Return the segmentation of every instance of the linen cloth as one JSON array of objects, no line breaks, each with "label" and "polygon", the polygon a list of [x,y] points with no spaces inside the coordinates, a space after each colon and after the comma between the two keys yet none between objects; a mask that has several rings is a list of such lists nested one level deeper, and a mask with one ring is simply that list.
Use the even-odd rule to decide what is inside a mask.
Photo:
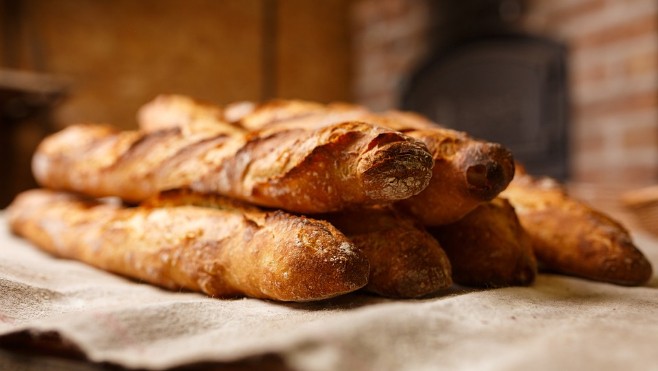
[{"label": "linen cloth", "polygon": [[[282,303],[253,299],[222,300],[194,293],[168,291],[101,271],[78,262],[54,258],[9,233],[5,217],[0,212],[0,336],[28,330],[34,333],[56,332],[79,347],[91,361],[108,362],[131,368],[160,369],[207,361],[231,362],[264,355],[276,355],[294,370],[577,370],[588,369],[624,371],[658,369],[658,280],[656,276],[644,287],[624,287],[541,273],[533,286],[500,289],[472,290],[456,287],[422,299],[390,300],[363,293],[356,293],[330,300],[312,303]],[[654,267],[658,267],[658,241],[637,231],[634,235],[637,244],[649,257]]]}]

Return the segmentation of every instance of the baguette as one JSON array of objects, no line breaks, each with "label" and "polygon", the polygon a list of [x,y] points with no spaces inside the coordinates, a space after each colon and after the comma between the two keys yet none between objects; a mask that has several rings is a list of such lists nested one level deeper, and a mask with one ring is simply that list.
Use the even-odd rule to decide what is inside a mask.
[{"label": "baguette", "polygon": [[429,229],[430,233],[440,242],[449,257],[453,270],[453,278],[456,283],[466,286],[481,287],[499,287],[525,285],[530,285],[535,279],[537,272],[537,264],[528,235],[522,227],[513,208],[506,199],[498,197],[491,201],[480,205],[459,221],[446,225]]},{"label": "baguette", "polygon": [[[335,103],[327,105],[297,100],[274,100],[251,108],[239,115],[232,114],[240,119],[235,124],[243,127],[246,131],[257,131],[271,133],[282,130],[304,129],[314,130],[345,121],[358,120],[404,133],[422,142],[426,145],[433,157],[434,165],[429,185],[419,194],[399,202],[399,207],[419,218],[426,225],[440,225],[455,222],[479,205],[492,199],[505,189],[514,176],[514,162],[511,152],[499,144],[476,140],[461,132],[440,127],[423,116],[407,112],[393,111],[377,114],[370,112],[363,107],[341,103]],[[204,108],[203,104],[172,107],[166,100],[159,100],[161,113],[171,112],[176,109],[193,111]],[[183,126],[195,126],[194,122],[182,123],[175,117],[194,115],[180,112],[167,117],[165,113],[158,117],[168,126],[175,126],[176,122]],[[224,126],[229,120],[218,120],[215,126]],[[145,128],[150,125],[146,122],[140,121],[140,126]],[[153,108],[158,107],[150,103]]]},{"label": "baguette", "polygon": [[368,282],[364,290],[384,296],[394,298],[411,298],[423,296],[451,286],[452,282],[450,261],[440,245],[415,219],[390,208],[361,208],[330,214],[323,217],[347,236],[368,259],[371,267]]},{"label": "baguette", "polygon": [[137,119],[140,129],[149,132],[165,129],[180,128],[187,133],[194,133],[206,131],[218,131],[230,134],[235,134],[236,130],[245,133],[258,131],[261,136],[283,130],[296,129],[315,130],[326,126],[349,121],[357,121],[361,118],[365,118],[370,114],[364,107],[342,103],[336,103],[325,105],[318,103],[300,100],[290,100],[276,99],[260,104],[249,102],[236,102],[223,107],[206,103],[184,95],[159,95],[138,109]]},{"label": "baguette", "polygon": [[337,211],[353,205],[387,203],[409,197],[423,190],[429,182],[433,160],[423,144],[397,132],[360,122],[345,122],[312,130],[283,130],[267,135],[254,133],[250,136],[203,131],[190,134],[179,128],[151,132],[119,131],[96,125],[74,125],[48,137],[39,145],[33,159],[34,176],[42,186],[60,190],[76,191],[97,197],[116,196],[130,202],[139,202],[167,189],[188,188],[204,193],[217,193],[268,207],[274,207],[302,213],[319,213]]},{"label": "baguette", "polygon": [[327,222],[292,215],[279,211],[267,213],[241,210],[238,205],[219,210],[192,206],[160,207],[123,207],[47,190],[32,190],[19,195],[7,210],[11,229],[54,255],[78,260],[102,269],[171,289],[187,289],[218,297],[245,296],[285,301],[305,301],[325,299],[359,289],[366,284],[369,270],[368,262],[347,238]]},{"label": "baguette", "polygon": [[399,207],[418,218],[426,225],[442,225],[457,221],[480,204],[491,200],[507,187],[514,175],[514,161],[511,152],[500,144],[473,139],[464,132],[443,128],[420,115],[408,112],[392,111],[376,114],[354,105],[335,103],[324,106],[315,103],[277,100],[255,108],[253,112],[242,117],[239,124],[249,130],[264,130],[289,129],[297,127],[320,127],[346,120],[359,120],[404,133],[424,143],[433,156],[434,164],[429,185],[419,194],[399,202]]},{"label": "baguette", "polygon": [[[354,243],[366,256],[370,262],[371,270],[365,290],[387,297],[400,298],[419,297],[452,285],[449,262],[437,241],[411,218],[388,207],[374,207],[353,209],[318,216],[327,220],[350,238]],[[201,104],[189,104],[191,99],[180,96],[161,96],[148,104],[140,112],[149,111],[150,115],[140,115],[138,119],[141,128],[146,131],[163,128],[179,127],[190,132],[206,129],[196,121],[198,117],[209,117],[202,111],[219,112],[212,107]],[[249,117],[252,127],[262,130],[266,128],[266,123],[274,122],[278,119],[292,119],[298,113],[302,114],[299,119],[306,117],[302,109],[325,109],[322,105],[297,101],[293,101],[293,109],[279,109],[286,106],[285,101],[272,101],[258,108],[258,115]],[[229,200],[208,195],[186,192],[167,192],[164,196],[157,198],[157,202],[178,205],[188,204],[209,207],[221,207]],[[214,114],[216,127],[225,126],[229,121]],[[319,127],[317,120],[300,126],[304,127]],[[231,114],[234,120],[240,114]],[[230,113],[233,108],[229,107],[226,111]]]},{"label": "baguette", "polygon": [[[409,298],[422,296],[450,286],[452,282],[451,278],[450,263],[437,241],[423,228],[412,219],[388,207],[373,207],[348,210],[336,213],[324,214],[317,217],[329,222],[352,241],[356,249],[366,257],[370,264],[370,274],[364,290],[391,298]],[[261,212],[258,208],[246,205],[236,206],[235,201],[222,197],[180,190],[166,192],[155,198],[147,200],[145,205],[152,207],[188,205],[224,209],[238,208],[245,213],[257,213]]]},{"label": "baguette", "polygon": [[634,244],[628,231],[619,223],[607,215],[591,208],[582,202],[571,198],[557,182],[548,178],[535,178],[526,174],[520,174],[502,194],[508,198],[517,211],[520,221],[529,234],[535,254],[542,267],[548,270],[564,274],[621,285],[633,286],[645,284],[652,276],[652,265]]},{"label": "baguette", "polygon": [[[233,125],[229,122],[224,120],[225,115],[225,111],[218,106],[202,102],[183,95],[163,95],[158,96],[154,99],[141,107],[138,111],[137,116],[138,121],[142,130],[149,132],[153,132],[167,129],[180,128],[187,134],[191,134],[201,132],[214,132],[218,134],[240,134],[243,132],[242,128]],[[234,112],[233,115],[237,115],[238,106],[234,106],[229,113]]]},{"label": "baguette", "polygon": [[252,111],[242,116],[235,124],[249,131],[264,131],[269,132],[294,128],[314,129],[333,124],[348,121],[360,120],[368,122],[371,114],[368,110],[361,106],[344,103],[333,103],[326,105],[308,101],[275,99],[256,106]]},{"label": "baguette", "polygon": [[459,220],[479,205],[492,200],[504,190],[513,179],[515,170],[513,155],[508,149],[499,144],[475,139],[463,132],[440,127],[422,116],[406,112],[391,111],[382,114],[372,123],[402,132],[424,143],[434,158],[433,174],[429,185],[419,194],[399,202],[398,206],[421,220],[425,225],[434,226],[449,224]]}]

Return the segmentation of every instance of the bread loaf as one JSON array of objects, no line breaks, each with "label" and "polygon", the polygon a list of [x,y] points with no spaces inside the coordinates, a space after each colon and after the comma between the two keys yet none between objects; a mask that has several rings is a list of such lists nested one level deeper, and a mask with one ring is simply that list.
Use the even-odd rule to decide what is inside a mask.
[{"label": "bread loaf", "polygon": [[438,242],[414,219],[391,208],[360,208],[322,216],[347,236],[368,259],[371,267],[368,283],[365,290],[387,297],[396,298],[410,298],[423,296],[451,286],[452,282],[450,261]]},{"label": "bread loaf", "polygon": [[295,129],[315,130],[327,126],[349,121],[357,121],[372,114],[361,106],[342,103],[333,103],[328,105],[300,100],[290,100],[276,99],[259,104],[248,102],[235,102],[223,107],[206,103],[184,95],[159,95],[139,109],[137,119],[140,129],[149,132],[165,129],[180,128],[187,133],[194,133],[205,131],[217,131],[235,135],[236,130],[246,133],[258,132],[261,136],[284,130]]},{"label": "bread loaf", "polygon": [[338,103],[326,105],[295,100],[289,101],[277,100],[256,107],[253,111],[241,117],[239,124],[249,130],[265,130],[288,129],[296,127],[319,127],[346,120],[359,120],[404,133],[424,143],[433,155],[434,163],[430,183],[421,193],[399,202],[399,206],[417,217],[426,225],[442,225],[457,221],[480,204],[491,200],[507,187],[514,175],[514,161],[511,152],[500,144],[477,140],[462,132],[441,127],[421,115],[408,112],[392,111],[381,113],[373,113],[360,106]]},{"label": "bread loaf", "polygon": [[419,194],[399,202],[399,207],[419,218],[426,225],[443,225],[457,221],[481,204],[493,199],[506,188],[514,176],[515,167],[512,153],[506,148],[499,144],[475,139],[463,132],[442,128],[421,116],[410,113],[393,111],[381,114],[379,120],[372,120],[375,124],[402,132],[424,143],[432,154],[434,161],[433,174],[429,185]]},{"label": "bread loaf", "polygon": [[328,105],[300,100],[289,100],[277,99],[255,106],[253,110],[243,115],[235,124],[249,131],[265,131],[269,132],[294,128],[302,128],[311,130],[336,123],[359,120],[368,122],[369,111],[361,106],[344,103],[332,103]]},{"label": "bread loaf", "polygon": [[523,226],[529,234],[536,257],[543,267],[551,271],[594,280],[629,286],[640,285],[648,281],[652,275],[651,264],[633,242],[629,233],[622,225],[605,214],[595,210],[583,203],[570,197],[561,185],[549,178],[535,178],[526,174],[519,174],[503,194],[514,205]]},{"label": "bread loaf", "polygon": [[336,103],[323,106],[316,103],[278,100],[257,107],[250,113],[242,117],[238,124],[250,130],[265,130],[288,129],[298,127],[315,128],[346,120],[359,120],[404,133],[424,143],[433,156],[434,162],[430,183],[421,193],[399,202],[399,206],[417,217],[426,225],[442,225],[457,221],[480,204],[491,200],[507,187],[514,175],[514,161],[511,152],[500,144],[473,139],[464,132],[443,128],[420,115],[407,112],[393,111],[381,113],[372,113],[359,106]]},{"label": "bread loaf", "polygon": [[[400,213],[389,207],[374,207],[345,210],[341,212],[318,215],[317,217],[330,223],[351,240],[357,250],[367,258],[370,264],[368,284],[363,288],[367,291],[391,298],[408,298],[422,296],[450,286],[452,282],[449,261],[437,241],[411,218]],[[145,204],[151,207],[193,205],[192,206],[226,209],[238,208],[245,213],[262,213],[258,208],[242,204],[236,206],[235,201],[218,196],[179,190],[164,193],[155,198],[147,200]]]},{"label": "bread loaf", "polygon": [[79,260],[99,268],[171,289],[186,289],[198,291],[217,297],[246,296],[286,301],[307,301],[327,298],[356,290],[366,284],[369,270],[368,261],[346,237],[327,222],[292,215],[279,211],[267,213],[241,209],[237,204],[219,209],[188,206],[134,207],[130,208],[98,202],[67,194],[44,190],[32,190],[19,195],[7,210],[11,229],[54,255]]},{"label": "bread loaf", "polygon": [[[399,206],[419,218],[425,225],[438,225],[447,224],[458,220],[479,205],[492,199],[508,185],[514,174],[514,162],[511,152],[499,144],[476,140],[461,132],[440,127],[423,116],[407,112],[393,111],[375,114],[360,106],[341,103],[335,103],[326,105],[296,100],[276,100],[254,106],[245,113],[235,116],[240,117],[236,124],[242,126],[245,130],[272,133],[277,131],[299,129],[314,130],[345,121],[357,120],[404,133],[424,143],[432,154],[434,162],[430,183],[421,193],[400,202]],[[160,119],[164,122],[163,126],[171,126],[177,123],[186,126],[199,126],[194,123],[181,123],[176,117],[184,116],[193,117],[192,113],[186,114],[182,112],[168,116],[164,113],[179,110],[192,112],[203,108],[202,103],[195,107],[192,103],[186,106],[169,104],[166,100],[160,100]],[[225,126],[228,120],[216,120],[216,126]],[[148,123],[140,122],[141,127],[149,127]]]},{"label": "bread loaf", "polygon": [[528,285],[533,282],[537,273],[537,264],[532,248],[530,239],[521,225],[513,208],[506,199],[498,197],[491,201],[482,204],[458,221],[444,226],[429,228],[432,235],[436,237],[444,248],[449,258],[453,268],[453,278],[456,283],[467,286],[480,287],[500,287],[522,285]]},{"label": "bread loaf", "polygon": [[[422,296],[450,286],[452,282],[449,261],[436,240],[411,218],[389,207],[362,207],[318,216],[329,221],[352,240],[358,249],[364,253],[370,262],[371,270],[365,290],[387,297],[405,298]],[[140,127],[145,130],[178,127],[193,132],[205,127],[198,122],[199,117],[215,117],[215,127],[220,128],[227,125],[228,121],[215,114],[209,115],[220,110],[201,104],[189,104],[193,100],[179,96],[161,96],[144,106],[151,115],[139,117]],[[308,114],[308,110],[325,110],[323,105],[299,101],[273,101],[256,108],[258,115],[248,115],[249,120],[247,125],[259,130],[264,130],[278,120],[303,119]],[[197,193],[183,192],[170,192],[164,197],[160,197],[158,201],[170,204],[189,204],[210,207],[220,206],[228,200]],[[322,122],[316,120],[305,124],[291,123],[289,127],[317,128],[323,126]],[[212,205],[216,201],[220,205]]]},{"label": "bread loaf", "polygon": [[[187,134],[199,132],[214,132],[228,134],[239,134],[243,132],[242,128],[233,125],[224,119],[226,111],[218,106],[202,102],[183,95],[167,95],[163,94],[158,96],[154,99],[141,107],[138,111],[137,116],[141,129],[150,132],[166,129],[179,128]],[[236,111],[237,106],[231,110]]]},{"label": "bread loaf", "polygon": [[354,205],[385,203],[409,197],[423,190],[431,178],[432,158],[423,144],[395,131],[359,122],[343,122],[314,130],[292,129],[269,134],[228,135],[214,131],[202,131],[190,134],[179,128],[151,132],[115,131],[104,126],[90,125],[74,125],[48,137],[38,147],[33,160],[34,175],[41,185],[54,189],[75,191],[94,196],[117,196],[132,202],[141,201],[166,189],[187,188],[204,193],[217,193],[269,207],[275,207],[302,213],[316,213],[336,211]]}]

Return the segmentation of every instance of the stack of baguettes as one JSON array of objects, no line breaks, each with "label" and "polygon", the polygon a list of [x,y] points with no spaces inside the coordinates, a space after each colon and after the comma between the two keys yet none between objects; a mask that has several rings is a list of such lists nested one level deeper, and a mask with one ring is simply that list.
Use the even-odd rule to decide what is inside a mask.
[{"label": "stack of baguettes", "polygon": [[276,100],[262,104],[244,102],[218,107],[175,95],[162,95],[138,110],[139,131],[118,131],[105,125],[73,125],[43,140],[33,159],[34,176],[44,188],[21,193],[7,210],[11,229],[54,255],[81,260],[93,266],[167,288],[197,290],[216,297],[246,296],[286,301],[308,301],[329,298],[362,288],[379,295],[402,298],[426,295],[456,283],[469,286],[490,287],[532,284],[538,268],[620,285],[642,285],[653,275],[651,265],[630,239],[629,234],[619,223],[571,198],[554,180],[533,178],[516,167],[510,151],[497,144],[476,140],[463,133],[443,128],[418,115],[402,112],[373,113],[359,106]]}]

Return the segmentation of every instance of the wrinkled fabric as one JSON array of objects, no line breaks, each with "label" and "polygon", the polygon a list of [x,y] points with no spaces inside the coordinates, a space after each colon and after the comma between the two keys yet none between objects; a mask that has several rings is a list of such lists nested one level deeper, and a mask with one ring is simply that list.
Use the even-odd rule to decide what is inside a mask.
[{"label": "wrinkled fabric", "polygon": [[[457,287],[418,300],[390,300],[358,292],[321,303],[281,303],[252,299],[221,300],[194,293],[168,291],[101,271],[78,262],[54,258],[8,232],[5,217],[0,215],[0,336],[27,330],[35,334],[54,331],[77,346],[93,361],[109,362],[126,367],[157,369],[209,361],[231,362],[266,355],[277,355],[293,370],[432,370],[439,369],[462,370],[643,370],[658,367],[658,280],[656,276],[644,287],[623,287],[554,275],[540,274],[534,286],[485,290],[469,290]],[[649,257],[654,267],[658,267],[658,242],[647,235],[635,234],[637,244]]]}]

